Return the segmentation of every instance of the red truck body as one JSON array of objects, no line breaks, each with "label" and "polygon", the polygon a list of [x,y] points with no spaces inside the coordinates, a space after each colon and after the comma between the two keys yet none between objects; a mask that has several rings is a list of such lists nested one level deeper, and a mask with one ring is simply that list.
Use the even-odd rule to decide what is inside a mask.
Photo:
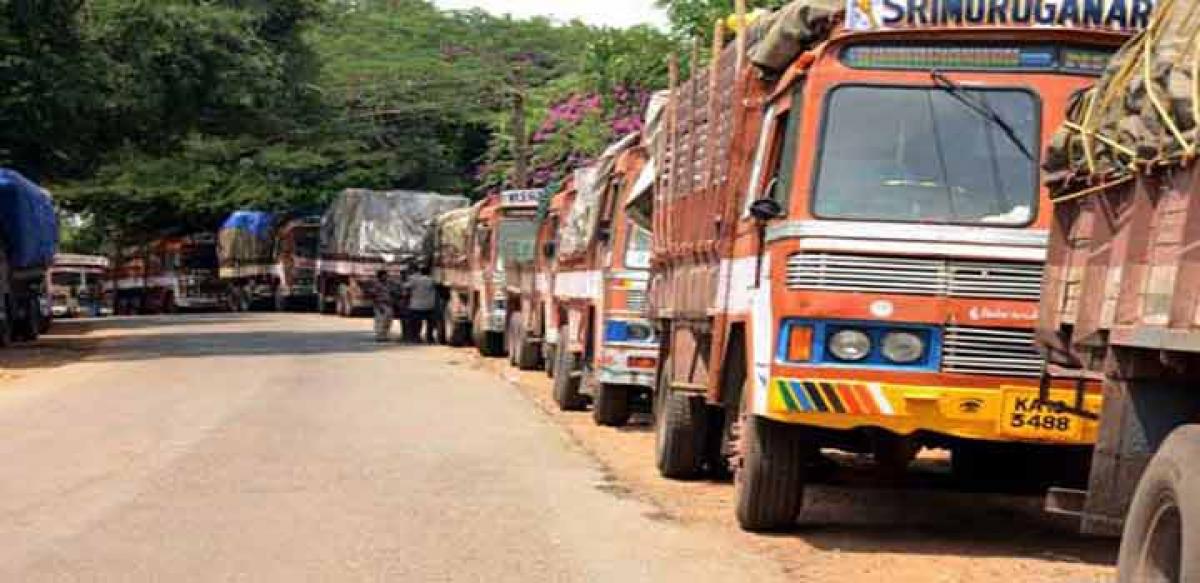
[{"label": "red truck body", "polygon": [[181,309],[196,310],[224,310],[229,308],[228,288],[218,277],[217,243],[213,233],[200,233],[187,236],[159,239],[143,245],[128,248],[114,261],[112,278],[115,296],[115,311],[120,314],[170,313]]}]

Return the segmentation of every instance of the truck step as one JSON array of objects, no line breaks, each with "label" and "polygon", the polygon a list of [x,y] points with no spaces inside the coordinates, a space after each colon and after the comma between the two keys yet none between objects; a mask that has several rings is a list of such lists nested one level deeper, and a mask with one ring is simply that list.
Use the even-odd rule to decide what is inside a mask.
[{"label": "truck step", "polygon": [[1082,517],[1085,503],[1089,492],[1083,490],[1055,487],[1051,487],[1047,492],[1043,509],[1050,514],[1075,517]]}]

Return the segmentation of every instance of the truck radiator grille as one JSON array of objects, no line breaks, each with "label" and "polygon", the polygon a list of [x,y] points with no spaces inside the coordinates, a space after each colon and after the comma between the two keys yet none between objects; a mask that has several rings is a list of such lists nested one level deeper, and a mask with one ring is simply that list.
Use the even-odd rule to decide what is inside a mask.
[{"label": "truck radiator grille", "polygon": [[1040,376],[1043,360],[1034,343],[1034,332],[1024,330],[946,326],[943,341],[942,368],[944,372],[955,373],[992,375],[1035,378]]},{"label": "truck radiator grille", "polygon": [[635,312],[644,312],[647,305],[647,292],[644,290],[628,290],[626,293],[626,298],[628,310]]},{"label": "truck radiator grille", "polygon": [[1004,262],[847,255],[819,253],[798,253],[789,257],[787,267],[787,285],[789,289],[859,292],[1038,301],[1044,265],[1038,263]]}]

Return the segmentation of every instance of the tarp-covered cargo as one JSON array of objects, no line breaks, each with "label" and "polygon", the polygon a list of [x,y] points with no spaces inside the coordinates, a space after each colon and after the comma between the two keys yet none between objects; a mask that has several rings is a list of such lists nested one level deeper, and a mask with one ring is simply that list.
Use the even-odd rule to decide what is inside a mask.
[{"label": "tarp-covered cargo", "polygon": [[58,225],[53,203],[49,195],[41,188],[17,172],[7,169],[0,168],[0,234],[6,243],[10,266],[20,269],[49,266],[53,263],[58,243]]},{"label": "tarp-covered cargo", "polygon": [[437,218],[437,244],[438,248],[434,250],[443,265],[466,263],[469,248],[470,230],[477,212],[476,207],[468,207],[450,211]]},{"label": "tarp-covered cargo", "polygon": [[377,258],[388,256],[415,256],[424,252],[428,234],[435,218],[446,212],[467,206],[469,202],[465,197],[443,195],[435,193],[407,191],[377,191],[351,189],[342,192],[332,203],[322,219],[321,244],[322,254],[334,256]]},{"label": "tarp-covered cargo", "polygon": [[274,247],[274,236],[278,223],[276,215],[267,212],[255,211],[236,211],[228,217],[222,225],[218,235],[218,250],[221,266],[230,266],[240,264],[269,262],[272,258]]},{"label": "tarp-covered cargo", "polygon": [[564,256],[571,256],[584,253],[596,231],[602,198],[615,168],[616,158],[620,153],[637,144],[640,138],[640,134],[634,133],[609,146],[596,162],[590,166],[576,170],[574,180],[577,194],[560,234],[560,253]]},{"label": "tarp-covered cargo", "polygon": [[759,68],[774,73],[783,71],[802,53],[828,37],[844,13],[845,0],[796,0],[768,16],[755,21],[748,32],[749,58]]},{"label": "tarp-covered cargo", "polygon": [[1100,177],[1116,178],[1131,175],[1150,164],[1193,159],[1200,147],[1200,136],[1197,131],[1197,94],[1195,74],[1200,46],[1195,42],[1200,32],[1200,3],[1175,1],[1161,3],[1152,22],[1144,33],[1126,45],[1111,61],[1103,77],[1093,90],[1077,97],[1068,114],[1068,119],[1055,135],[1045,157],[1047,180],[1056,189],[1067,188],[1081,178]]}]

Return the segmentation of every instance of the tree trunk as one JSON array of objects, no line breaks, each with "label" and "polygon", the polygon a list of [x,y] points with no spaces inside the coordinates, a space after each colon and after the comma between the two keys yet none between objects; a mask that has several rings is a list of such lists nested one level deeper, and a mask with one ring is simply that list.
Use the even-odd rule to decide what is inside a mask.
[{"label": "tree trunk", "polygon": [[528,140],[526,124],[525,84],[521,83],[514,87],[513,96],[512,125],[514,168],[512,179],[514,188],[521,189],[528,187]]}]

